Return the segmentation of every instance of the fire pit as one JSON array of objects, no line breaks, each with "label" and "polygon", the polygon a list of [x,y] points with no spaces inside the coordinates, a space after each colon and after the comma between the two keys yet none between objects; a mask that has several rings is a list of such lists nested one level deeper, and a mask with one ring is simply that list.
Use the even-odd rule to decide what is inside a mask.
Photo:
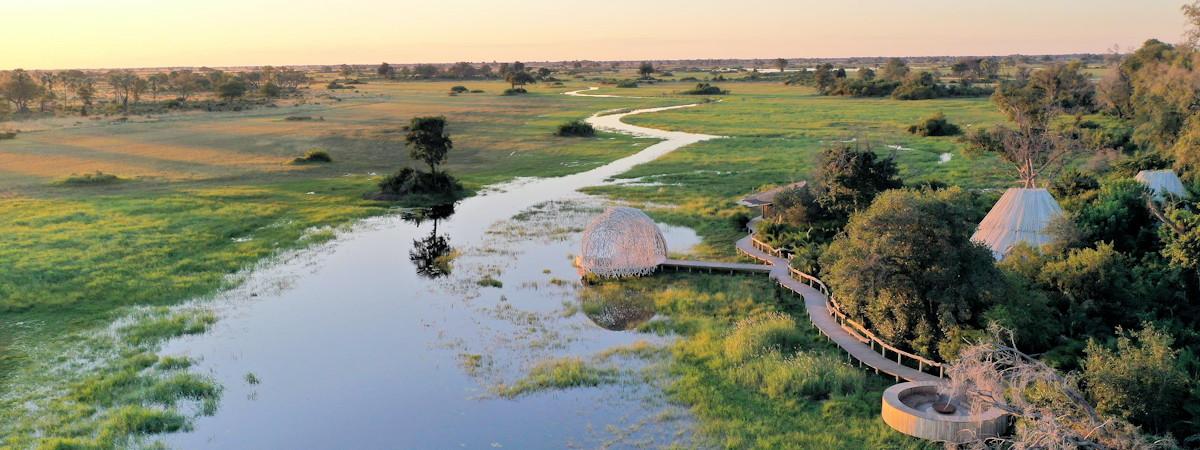
[{"label": "fire pit", "polygon": [[882,403],[882,415],[885,423],[898,431],[909,435],[939,442],[962,443],[1003,434],[1007,430],[1008,417],[1003,411],[994,408],[972,415],[970,406],[958,400],[952,400],[938,393],[939,381],[928,382],[910,382],[894,385],[884,392]]}]

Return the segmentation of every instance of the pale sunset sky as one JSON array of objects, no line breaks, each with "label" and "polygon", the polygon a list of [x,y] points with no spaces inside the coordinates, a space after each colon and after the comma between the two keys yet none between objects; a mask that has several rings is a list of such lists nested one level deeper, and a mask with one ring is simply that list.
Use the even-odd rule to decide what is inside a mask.
[{"label": "pale sunset sky", "polygon": [[1150,37],[1178,43],[1185,27],[1178,0],[677,0],[352,0],[0,0],[4,24],[0,29],[0,69],[43,69],[191,66],[224,66],[481,61],[605,60],[946,55],[988,55],[1105,52],[1115,44],[1128,51]]}]

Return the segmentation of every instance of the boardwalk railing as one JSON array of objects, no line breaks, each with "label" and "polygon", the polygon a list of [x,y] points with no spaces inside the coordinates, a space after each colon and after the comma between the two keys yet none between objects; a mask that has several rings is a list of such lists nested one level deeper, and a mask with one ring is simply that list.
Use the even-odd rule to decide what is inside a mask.
[{"label": "boardwalk railing", "polygon": [[[915,363],[917,370],[931,374],[936,367],[938,378],[944,378],[944,364],[897,348],[880,338],[864,326],[850,318],[844,311],[824,282],[817,278],[794,268],[789,265],[788,269],[790,277],[822,292],[826,299],[826,310],[845,330],[857,339],[869,345],[873,351],[879,352],[882,356],[887,357],[894,354],[897,364],[904,365],[906,359]],[[774,257],[788,260],[784,252],[756,238],[751,230],[750,239],[753,247]],[[742,251],[741,253],[752,258],[771,264],[771,261],[748,252]],[[785,285],[781,285],[799,295],[803,295]]]}]

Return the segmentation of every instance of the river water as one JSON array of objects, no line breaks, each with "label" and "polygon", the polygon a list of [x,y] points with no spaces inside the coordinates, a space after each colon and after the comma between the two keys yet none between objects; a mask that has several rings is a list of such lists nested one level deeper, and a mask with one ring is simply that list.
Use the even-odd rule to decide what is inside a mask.
[{"label": "river water", "polygon": [[[535,393],[511,399],[497,397],[490,388],[519,379],[533,363],[546,358],[576,355],[586,358],[610,347],[664,338],[602,328],[578,311],[578,282],[570,260],[579,247],[579,231],[604,203],[578,192],[683,146],[716,137],[624,125],[622,116],[693,106],[689,105],[591,117],[595,127],[662,140],[640,152],[589,171],[564,177],[521,179],[495,186],[448,209],[422,214],[401,214],[365,220],[323,247],[289,255],[250,273],[242,286],[221,295],[214,304],[221,319],[208,333],[168,341],[162,353],[188,355],[199,361],[194,368],[224,385],[220,407],[214,415],[197,418],[193,431],[159,437],[171,448],[389,448],[550,448],[658,445],[687,438],[690,418],[663,399],[660,388],[638,382]],[[662,227],[673,252],[684,252],[700,240],[689,228]],[[638,360],[616,360],[617,366],[637,370]],[[479,283],[488,277],[501,281],[502,288]]]}]

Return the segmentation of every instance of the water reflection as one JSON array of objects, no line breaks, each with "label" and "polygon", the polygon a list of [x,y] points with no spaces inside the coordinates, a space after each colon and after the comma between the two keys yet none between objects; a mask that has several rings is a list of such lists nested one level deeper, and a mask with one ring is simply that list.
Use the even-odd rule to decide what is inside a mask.
[{"label": "water reflection", "polygon": [[438,233],[438,225],[440,221],[448,218],[454,214],[455,204],[451,203],[428,208],[409,211],[401,215],[404,220],[418,226],[427,220],[432,220],[432,228],[429,236],[413,240],[413,247],[409,253],[409,259],[414,264],[416,273],[423,278],[432,279],[444,277],[451,274],[454,251],[447,236]]},{"label": "water reflection", "polygon": [[600,285],[588,288],[581,293],[581,303],[584,314],[594,323],[602,328],[613,331],[623,331],[632,330],[645,323],[655,316],[656,310],[653,300],[638,292],[611,285]]}]

